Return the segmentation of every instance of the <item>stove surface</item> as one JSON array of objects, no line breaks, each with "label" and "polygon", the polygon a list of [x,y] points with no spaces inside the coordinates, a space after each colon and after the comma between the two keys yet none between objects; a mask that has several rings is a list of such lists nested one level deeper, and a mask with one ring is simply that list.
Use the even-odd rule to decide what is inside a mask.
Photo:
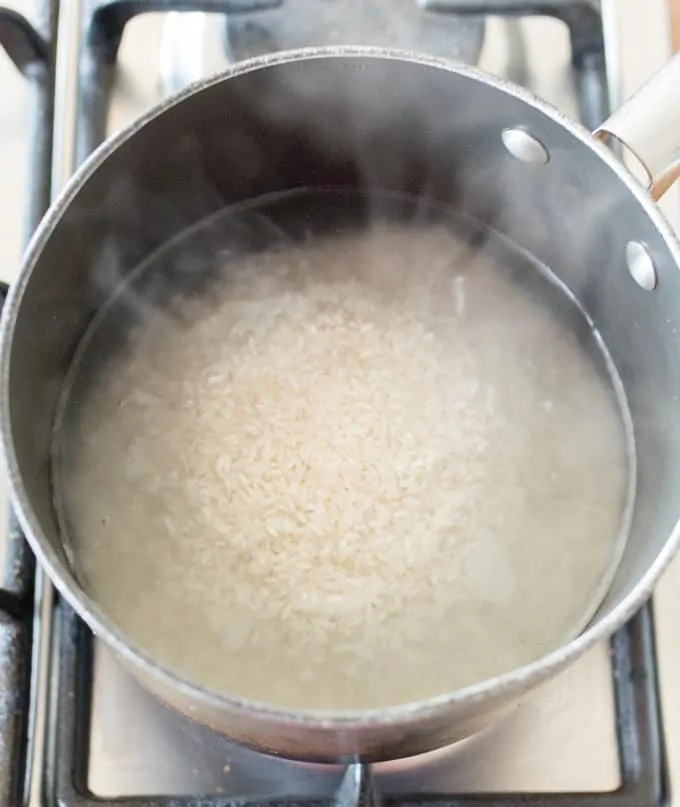
[{"label": "stove surface", "polygon": [[469,62],[477,61],[484,39],[484,22],[482,17],[440,16],[423,12],[413,0],[392,0],[388,3],[383,0],[315,0],[285,0],[279,7],[248,14],[235,14],[227,18],[225,27],[226,53],[230,61],[239,61],[252,56],[313,45],[333,45],[348,43],[396,48],[414,51],[427,51],[439,56]]},{"label": "stove surface", "polygon": [[[583,792],[615,790],[619,785],[620,777],[613,709],[611,676],[607,646],[600,646],[554,681],[546,685],[494,728],[454,746],[419,757],[375,765],[376,785],[382,793]],[[335,791],[341,777],[341,771],[258,756],[183,718],[148,695],[120,666],[111,653],[98,643],[95,653],[95,677],[89,773],[89,784],[94,793],[104,796],[169,793],[176,794],[216,793],[230,795],[295,795],[324,796]]]},{"label": "stove surface", "polygon": [[[621,785],[610,647],[599,645],[554,681],[545,684],[499,725],[455,747],[417,758],[376,766],[377,787],[382,793],[544,793],[611,792]],[[94,641],[91,682],[88,675],[89,734],[82,746],[87,755],[87,788],[96,797],[201,794],[250,796],[325,795],[336,791],[342,772],[263,757],[237,746],[169,710],[144,691],[101,643]],[[178,12],[140,15],[127,26],[121,46],[105,133],[119,130],[171,92],[228,64],[225,42],[235,57],[262,47],[264,22],[242,16],[225,27],[224,15]],[[452,48],[489,71],[523,84],[567,113],[594,127],[593,105],[582,105],[571,64],[571,46],[566,26],[551,17],[469,19],[462,28],[451,17],[431,17],[454,36]],[[610,94],[614,106],[625,99],[670,56],[667,0],[601,0],[605,28]],[[0,173],[5,179],[0,199],[2,278],[11,282],[17,269],[20,244],[24,162],[30,159],[21,133],[27,110],[22,81],[0,55],[0,82],[4,88],[0,117]],[[657,646],[666,749],[672,787],[680,788],[680,645],[675,636],[675,621],[680,610],[680,558],[665,575],[654,599]],[[40,601],[44,620],[53,619],[52,663],[47,667],[35,735],[46,737],[45,758],[58,758],[60,750],[54,715],[59,656],[65,641],[59,607],[53,610],[51,594]],[[63,0],[61,5],[60,114],[75,106],[77,50],[81,40],[81,18],[89,0]],[[88,149],[73,149],[67,140],[76,127],[61,123],[60,152],[55,175],[61,182],[70,172],[74,155]],[[675,189],[662,201],[663,210],[680,231],[680,190]],[[35,769],[31,803],[49,803],[42,769]],[[283,46],[296,45],[299,29],[277,28]],[[31,16],[34,0],[15,0],[13,5]],[[440,55],[441,39],[429,37],[430,49]],[[426,50],[411,32],[406,46]],[[315,36],[316,25],[310,24],[303,37]],[[368,15],[378,2],[362,5]],[[284,7],[261,14],[282,15]],[[381,38],[366,44],[387,44]]]}]

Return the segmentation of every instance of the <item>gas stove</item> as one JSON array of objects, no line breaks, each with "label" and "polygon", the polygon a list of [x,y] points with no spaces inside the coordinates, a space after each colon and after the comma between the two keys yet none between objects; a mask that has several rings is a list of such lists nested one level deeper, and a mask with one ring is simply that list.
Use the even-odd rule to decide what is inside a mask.
[{"label": "gas stove", "polygon": [[[424,804],[511,807],[515,805],[644,807],[668,802],[680,782],[680,647],[673,633],[675,614],[680,612],[680,559],[666,573],[655,597],[611,642],[595,648],[565,673],[530,696],[497,726],[456,746],[416,758],[375,765],[318,766],[267,757],[242,748],[175,713],[144,692],[60,599],[33,560],[9,509],[0,546],[0,805],[184,805],[351,805],[382,801],[402,807]],[[526,86],[592,129],[671,55],[668,0],[292,0],[15,0],[12,11],[0,10],[0,41],[9,57],[0,59],[3,102],[0,111],[0,264],[9,283],[18,271],[22,234],[27,237],[73,170],[104,138],[126,125],[168,94],[243,58],[276,50],[323,44],[372,44],[416,50],[471,63]],[[663,200],[664,211],[680,229],[680,194],[674,191]]]}]

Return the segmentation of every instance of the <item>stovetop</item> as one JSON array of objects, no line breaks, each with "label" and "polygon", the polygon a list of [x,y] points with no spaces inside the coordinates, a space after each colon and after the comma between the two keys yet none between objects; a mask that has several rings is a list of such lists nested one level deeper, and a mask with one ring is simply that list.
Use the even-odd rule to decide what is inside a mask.
[{"label": "stovetop", "polygon": [[[20,531],[13,524],[0,555],[0,757],[0,804],[109,804],[197,805],[258,803],[353,804],[378,793],[384,801],[412,804],[427,802],[486,805],[611,803],[616,807],[661,804],[680,780],[680,650],[674,636],[675,614],[680,612],[680,561],[667,573],[653,602],[611,641],[594,649],[557,679],[543,686],[498,726],[453,748],[365,769],[315,766],[264,757],[237,746],[171,711],[146,693],[57,597],[39,570],[36,577]],[[399,46],[478,63],[485,69],[523,84],[592,128],[670,56],[666,0],[312,0],[15,0],[14,5],[34,22],[42,39],[16,39],[16,19],[0,16],[0,43],[10,42],[27,75],[22,78],[6,59],[0,59],[3,102],[0,108],[0,261],[10,282],[18,267],[21,232],[31,232],[49,201],[79,162],[106,136],[131,121],[164,96],[243,57],[269,49],[344,42]],[[680,196],[673,192],[663,203],[668,216],[680,225]],[[56,97],[55,127],[50,125]]]}]

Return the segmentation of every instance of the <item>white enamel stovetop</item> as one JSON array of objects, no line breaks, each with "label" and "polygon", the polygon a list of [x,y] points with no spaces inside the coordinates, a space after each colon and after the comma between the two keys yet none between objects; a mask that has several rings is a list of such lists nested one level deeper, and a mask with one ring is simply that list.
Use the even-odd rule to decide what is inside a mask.
[{"label": "white enamel stovetop", "polygon": [[[499,735],[493,789],[606,790],[617,788],[618,776],[607,650],[603,644],[527,703]],[[602,0],[608,46],[608,58],[613,60],[612,90],[615,102],[629,96],[672,53],[667,0]],[[24,83],[0,52],[0,278],[11,282],[19,269],[25,192],[26,138],[26,95]],[[680,793],[680,642],[676,634],[680,612],[680,556],[666,573],[654,597],[663,710],[672,782]],[[135,689],[106,652],[99,652],[95,694],[97,722],[92,740],[90,787],[103,795],[118,795],[134,787],[132,777],[127,785],[111,758],[117,747],[134,742],[116,722],[116,699],[135,698]],[[113,105],[110,128],[115,130],[160,98],[158,66],[165,51],[163,15],[145,17],[131,24],[120,54],[125,79]],[[556,34],[552,23],[531,40],[540,52],[531,55],[540,65],[544,48],[546,61],[553,64],[556,51],[568,60],[563,36]],[[479,789],[485,782],[481,764],[473,757],[459,765],[462,789]],[[568,100],[561,104],[559,76],[547,75],[536,82],[539,93],[572,114]],[[491,71],[503,65],[503,54],[493,50],[494,32],[499,27],[492,21],[483,60]],[[673,190],[663,202],[663,208],[680,232],[680,189]],[[31,17],[34,0],[16,0],[7,3]],[[136,742],[147,743],[152,738],[139,729]],[[0,505],[6,509],[6,493],[0,486]],[[504,746],[513,750],[504,757]],[[118,731],[118,741],[110,739]]]}]

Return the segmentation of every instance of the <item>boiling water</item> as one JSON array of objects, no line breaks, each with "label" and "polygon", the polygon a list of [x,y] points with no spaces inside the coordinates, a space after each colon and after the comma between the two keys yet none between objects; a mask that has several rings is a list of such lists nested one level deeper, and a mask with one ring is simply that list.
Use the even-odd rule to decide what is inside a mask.
[{"label": "boiling water", "polygon": [[633,485],[625,408],[605,352],[582,312],[555,279],[504,240],[453,214],[396,198],[315,192],[292,194],[222,213],[169,244],[138,270],[96,319],[82,345],[65,392],[55,448],[55,484],[67,546],[82,584],[138,646],[183,676],[219,690],[292,708],[361,709],[418,700],[470,684],[534,660],[581,631],[602,597],[622,549]]}]

